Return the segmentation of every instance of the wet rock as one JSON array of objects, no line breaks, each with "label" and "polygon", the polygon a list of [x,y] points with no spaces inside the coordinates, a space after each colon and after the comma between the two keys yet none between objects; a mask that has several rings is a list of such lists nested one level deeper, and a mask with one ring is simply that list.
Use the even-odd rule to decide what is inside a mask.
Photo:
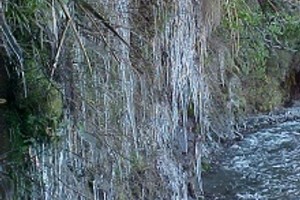
[{"label": "wet rock", "polygon": [[274,125],[289,121],[293,121],[299,119],[300,119],[300,107],[294,107],[290,108],[283,108],[272,111],[268,114],[263,115],[251,116],[242,120],[238,123],[236,128],[239,132],[244,133],[252,132],[263,128],[267,128]]}]

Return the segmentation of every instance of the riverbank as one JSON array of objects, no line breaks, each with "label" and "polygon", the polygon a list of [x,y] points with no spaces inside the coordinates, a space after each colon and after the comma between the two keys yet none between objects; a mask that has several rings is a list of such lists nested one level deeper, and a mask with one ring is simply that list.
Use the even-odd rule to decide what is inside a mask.
[{"label": "riverbank", "polygon": [[236,131],[242,136],[242,135],[256,131],[263,128],[267,128],[274,125],[289,121],[296,121],[300,120],[300,102],[298,101],[294,101],[290,107],[281,107],[277,108],[270,112],[265,114],[262,114],[254,115],[246,117],[239,122],[236,127]]}]

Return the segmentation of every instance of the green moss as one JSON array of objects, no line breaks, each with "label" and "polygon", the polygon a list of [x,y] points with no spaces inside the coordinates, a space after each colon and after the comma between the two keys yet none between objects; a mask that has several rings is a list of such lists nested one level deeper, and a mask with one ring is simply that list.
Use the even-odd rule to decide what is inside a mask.
[{"label": "green moss", "polygon": [[19,116],[22,129],[23,136],[37,138],[35,137],[47,136],[49,129],[55,130],[60,119],[62,114],[62,98],[61,94],[57,89],[52,86],[49,88],[49,83],[46,78],[41,74],[36,71],[34,71],[35,76],[29,77],[33,74],[28,73],[27,76],[28,97],[25,98],[22,92],[20,87],[17,94],[15,94],[16,98],[14,105],[16,107],[16,111]]},{"label": "green moss", "polygon": [[207,172],[211,170],[211,164],[208,162],[203,161],[201,164],[202,170],[203,172]]},{"label": "green moss", "polygon": [[46,113],[47,113],[51,116],[56,118],[60,118],[62,114],[62,111],[63,105],[61,92],[56,89],[57,88],[51,87],[47,96],[46,107]]}]

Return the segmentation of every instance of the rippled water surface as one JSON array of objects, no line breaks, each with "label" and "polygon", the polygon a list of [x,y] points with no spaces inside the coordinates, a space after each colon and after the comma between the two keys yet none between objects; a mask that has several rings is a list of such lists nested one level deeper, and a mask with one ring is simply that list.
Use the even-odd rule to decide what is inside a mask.
[{"label": "rippled water surface", "polygon": [[228,149],[223,152],[222,156],[221,167],[214,172],[206,175],[204,182],[204,190],[209,193],[212,199],[289,199],[293,200],[300,199],[300,122],[286,122],[279,125],[250,134],[243,140],[233,145]]}]

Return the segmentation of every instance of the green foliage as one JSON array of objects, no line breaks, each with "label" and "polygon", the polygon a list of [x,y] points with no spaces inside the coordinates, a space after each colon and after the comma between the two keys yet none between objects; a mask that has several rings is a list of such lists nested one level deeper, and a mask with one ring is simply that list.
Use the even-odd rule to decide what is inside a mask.
[{"label": "green foliage", "polygon": [[47,29],[50,13],[49,15],[50,8],[47,1],[35,0],[22,1],[16,0],[12,0],[6,3],[5,15],[7,23],[23,52],[24,77],[26,81],[26,89],[28,92],[27,97],[24,97],[23,86],[20,79],[21,77],[16,74],[15,70],[17,63],[11,60],[7,67],[13,75],[11,78],[11,112],[11,119],[10,123],[15,125],[11,127],[19,128],[14,132],[19,135],[24,139],[45,137],[50,131],[55,129],[62,113],[62,98],[60,93],[50,80],[49,75],[49,65],[52,61],[51,56],[53,52],[51,52],[51,35]]},{"label": "green foliage", "polygon": [[[235,0],[223,5],[226,12],[226,16],[222,22],[219,31],[223,35],[226,33],[225,37],[232,46],[235,63],[240,69],[240,77],[242,81],[244,96],[247,99],[248,111],[266,111],[283,102],[286,95],[281,89],[280,84],[282,81],[282,74],[289,70],[289,65],[291,57],[295,50],[299,49],[299,40],[300,22],[299,13],[291,13],[286,10],[276,13],[269,13],[266,16],[261,10],[257,3],[251,6],[242,0]],[[286,60],[285,65],[281,60]],[[285,50],[284,53],[278,51]],[[280,61],[278,58],[280,53]],[[277,60],[276,64],[273,60]]]}]

